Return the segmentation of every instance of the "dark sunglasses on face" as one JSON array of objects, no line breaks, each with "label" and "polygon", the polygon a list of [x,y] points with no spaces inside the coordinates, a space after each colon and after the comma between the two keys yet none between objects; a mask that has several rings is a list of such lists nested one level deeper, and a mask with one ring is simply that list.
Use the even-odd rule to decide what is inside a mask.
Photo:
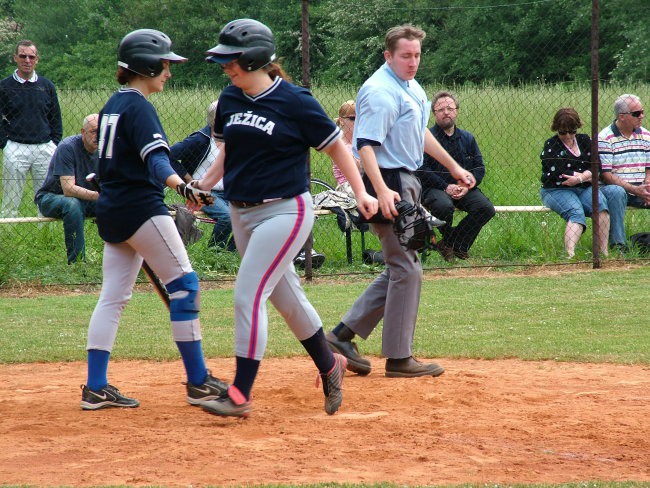
[{"label": "dark sunglasses on face", "polygon": [[18,57],[21,59],[25,59],[34,60],[38,57],[36,55],[20,54],[18,54]]},{"label": "dark sunglasses on face", "polygon": [[356,119],[356,116],[347,116],[343,118],[353,121],[357,120]]},{"label": "dark sunglasses on face", "polygon": [[577,131],[575,130],[559,130],[558,133],[560,135],[564,135],[571,134],[573,135],[577,133]]},{"label": "dark sunglasses on face", "polygon": [[636,118],[638,118],[642,115],[644,114],[644,110],[637,110],[639,111],[627,112],[622,113],[624,114],[628,114]]}]

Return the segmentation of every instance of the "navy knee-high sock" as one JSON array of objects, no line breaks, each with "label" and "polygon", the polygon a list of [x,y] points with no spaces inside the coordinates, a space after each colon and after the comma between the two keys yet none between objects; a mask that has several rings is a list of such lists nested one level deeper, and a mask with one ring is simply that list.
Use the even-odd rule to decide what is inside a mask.
[{"label": "navy knee-high sock", "polygon": [[333,354],[329,348],[325,339],[324,333],[321,327],[314,335],[307,339],[301,341],[301,343],[311,357],[321,374],[326,374],[331,370],[334,365],[334,359]]},{"label": "navy knee-high sock", "polygon": [[236,373],[233,385],[237,387],[247,400],[251,400],[251,391],[261,362],[257,360],[236,356]]}]

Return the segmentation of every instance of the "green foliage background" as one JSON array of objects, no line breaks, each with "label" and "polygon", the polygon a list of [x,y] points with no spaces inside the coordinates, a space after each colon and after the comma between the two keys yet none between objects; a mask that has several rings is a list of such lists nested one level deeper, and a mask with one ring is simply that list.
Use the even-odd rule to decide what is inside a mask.
[{"label": "green foliage background", "polygon": [[[388,28],[408,21],[420,26],[427,32],[422,66],[418,78],[423,83],[461,84],[490,82],[500,84],[547,82],[588,81],[590,75],[590,38],[592,2],[588,0],[509,0],[502,2],[482,0],[355,0],[311,0],[309,6],[311,75],[314,81],[325,83],[347,82],[358,85],[383,62],[383,36]],[[190,62],[176,70],[175,82],[181,86],[223,85],[224,81],[203,60],[205,51],[216,44],[221,27],[231,20],[243,17],[256,18],[270,26],[276,37],[278,54],[295,80],[301,80],[301,0],[231,0],[227,2],[179,2],[175,0],[56,0],[1,0],[0,5],[0,73],[9,73],[14,67],[11,56],[17,40],[27,38],[37,42],[42,59],[38,69],[58,86],[104,86],[113,81],[116,49],[120,39],[129,31],[144,27],[162,30],[173,38],[175,51],[189,58]],[[630,3],[624,0],[609,0],[600,3],[600,79],[612,81],[650,81],[647,61],[650,50],[650,5],[645,2]]]}]

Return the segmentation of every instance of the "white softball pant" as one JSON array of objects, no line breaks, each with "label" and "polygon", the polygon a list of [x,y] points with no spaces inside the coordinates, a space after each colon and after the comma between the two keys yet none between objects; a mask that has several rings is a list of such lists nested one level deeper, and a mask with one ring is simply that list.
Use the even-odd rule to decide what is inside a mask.
[{"label": "white softball pant", "polygon": [[242,257],[234,291],[235,313],[235,356],[259,360],[263,358],[267,343],[268,331],[267,298],[283,317],[298,340],[303,340],[313,336],[323,325],[316,311],[308,300],[301,286],[300,279],[294,268],[293,260],[304,244],[313,226],[313,207],[311,195],[307,192],[294,198],[279,200],[255,207],[241,208],[230,205],[233,232],[238,251]]},{"label": "white softball pant", "polygon": [[[105,242],[103,258],[103,281],[100,296],[91,318],[88,332],[87,349],[112,350],[115,340],[122,311],[132,296],[132,291],[144,258],[163,283],[167,284],[176,279],[193,271],[186,251],[172,218],[168,216],[154,216],[143,224],[126,242],[112,243]],[[200,323],[198,319],[172,322],[172,333],[175,341],[190,341],[201,340]]]}]

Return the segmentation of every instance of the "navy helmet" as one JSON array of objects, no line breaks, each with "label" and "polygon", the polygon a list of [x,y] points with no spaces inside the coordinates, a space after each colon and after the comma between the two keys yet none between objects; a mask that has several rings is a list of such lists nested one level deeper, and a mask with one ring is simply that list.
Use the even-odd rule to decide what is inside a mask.
[{"label": "navy helmet", "polygon": [[207,51],[206,61],[224,64],[236,59],[243,70],[254,71],[267,65],[275,59],[275,44],[272,31],[265,25],[257,20],[244,18],[231,21],[220,32],[218,45]]},{"label": "navy helmet", "polygon": [[172,63],[181,63],[187,61],[187,59],[174,53],[171,49],[172,43],[170,38],[165,34],[159,31],[151,29],[140,29],[131,32],[124,37],[120,43],[118,50],[118,65],[133,72],[146,77],[156,77],[162,72],[163,68],[162,60],[166,60]]}]

